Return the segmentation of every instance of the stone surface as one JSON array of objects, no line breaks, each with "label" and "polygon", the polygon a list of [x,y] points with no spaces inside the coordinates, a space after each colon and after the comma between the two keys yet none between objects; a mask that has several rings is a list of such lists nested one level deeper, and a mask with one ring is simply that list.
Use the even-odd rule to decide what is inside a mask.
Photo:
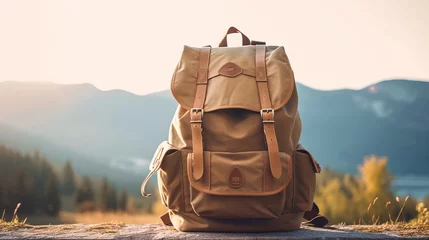
[{"label": "stone surface", "polygon": [[[315,228],[309,227],[304,227],[300,230],[289,232],[265,233],[185,233],[176,231],[173,227],[168,227],[158,224],[134,225],[128,225],[117,223],[108,223],[104,224],[81,224],[29,226],[9,231],[0,232],[0,239],[127,239],[131,240],[138,239],[229,239],[269,239],[273,240],[278,239],[401,239],[405,238],[387,232],[383,233],[368,233],[350,230],[346,227]],[[416,236],[411,239],[429,239],[429,236]]]}]

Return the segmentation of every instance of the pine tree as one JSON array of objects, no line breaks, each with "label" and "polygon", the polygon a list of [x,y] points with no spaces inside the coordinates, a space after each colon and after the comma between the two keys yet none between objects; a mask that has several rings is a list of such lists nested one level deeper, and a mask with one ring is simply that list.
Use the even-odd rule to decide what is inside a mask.
[{"label": "pine tree", "polygon": [[89,177],[85,176],[86,177],[83,177],[82,183],[79,188],[77,192],[76,198],[76,202],[79,203],[86,201],[94,201],[94,193],[92,185],[92,183]]},{"label": "pine tree", "polygon": [[39,208],[44,211],[46,207],[46,203],[45,196],[44,196],[49,176],[54,173],[53,170],[52,165],[44,158],[40,156],[39,155],[37,162],[37,166],[35,182],[36,197],[38,208]]},{"label": "pine tree", "polygon": [[117,207],[117,194],[116,190],[114,186],[110,185],[109,192],[109,205],[108,209],[114,211],[116,211]]},{"label": "pine tree", "polygon": [[94,193],[91,181],[89,177],[85,176],[83,179],[81,184],[76,192],[75,199],[76,204],[78,212],[79,211],[91,211],[95,209],[95,202]]},{"label": "pine tree", "polygon": [[[1,181],[0,184],[0,209],[2,209],[5,207],[5,202],[4,204],[3,198],[4,192],[2,191],[4,191]],[[3,210],[0,210],[1,211]]]},{"label": "pine tree", "polygon": [[68,196],[69,196],[73,195],[76,190],[75,174],[71,164],[69,160],[67,160],[63,170],[62,194]]},{"label": "pine tree", "polygon": [[52,172],[48,175],[47,181],[45,186],[44,195],[44,212],[50,215],[58,215],[61,205],[60,197],[60,193],[58,185],[58,179],[56,175]]},{"label": "pine tree", "polygon": [[19,167],[15,176],[14,182],[14,186],[9,188],[9,195],[11,198],[11,204],[15,206],[16,204],[21,203],[20,212],[25,213],[33,213],[36,209],[37,205],[36,201],[37,197],[32,178],[23,168]]},{"label": "pine tree", "polygon": [[100,205],[100,210],[103,211],[107,211],[109,207],[109,185],[108,181],[106,177],[103,177],[101,185],[100,198],[101,198]]},{"label": "pine tree", "polygon": [[100,209],[103,211],[115,211],[117,208],[117,195],[115,187],[110,183],[106,177],[104,177],[102,181],[100,194],[101,200],[101,204]]},{"label": "pine tree", "polygon": [[124,213],[127,209],[128,195],[128,193],[123,189],[120,194],[118,201],[118,208],[120,211],[124,211]]},{"label": "pine tree", "polygon": [[[49,192],[55,192],[55,186],[52,182],[48,184],[49,175],[54,173],[53,168],[49,160],[44,157],[38,149],[33,152],[24,154],[18,151],[0,144],[0,183],[1,187],[0,194],[0,211],[4,209],[9,212],[14,210],[18,203],[21,203],[19,210],[20,214],[28,215],[40,211],[45,211],[46,207],[45,195]],[[57,205],[53,203],[54,210],[60,207],[54,207]],[[49,194],[47,195],[55,196],[55,194]],[[56,183],[58,188],[58,183]]]}]

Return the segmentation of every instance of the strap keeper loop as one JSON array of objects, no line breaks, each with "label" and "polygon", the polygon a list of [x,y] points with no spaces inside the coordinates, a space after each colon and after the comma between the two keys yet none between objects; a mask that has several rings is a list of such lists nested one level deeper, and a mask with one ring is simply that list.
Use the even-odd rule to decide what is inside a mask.
[{"label": "strap keeper loop", "polygon": [[198,71],[197,84],[199,85],[203,84],[207,84],[208,82],[208,69],[199,69]]}]

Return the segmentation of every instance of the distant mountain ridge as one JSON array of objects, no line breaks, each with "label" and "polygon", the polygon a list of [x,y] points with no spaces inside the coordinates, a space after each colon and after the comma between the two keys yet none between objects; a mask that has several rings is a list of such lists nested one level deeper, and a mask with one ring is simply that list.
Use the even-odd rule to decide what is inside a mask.
[{"label": "distant mountain ridge", "polygon": [[[72,151],[112,167],[127,171],[135,167],[146,170],[148,161],[159,143],[168,138],[169,123],[178,105],[168,90],[141,96],[121,90],[102,91],[89,84],[63,85],[47,83],[0,82],[0,123],[48,140]],[[426,146],[429,140],[429,83],[409,80],[388,80],[357,90],[348,90],[322,91],[310,88],[298,83],[299,109],[303,123],[301,141],[315,156],[322,165],[344,171],[355,172],[357,164],[361,163],[364,156],[370,154],[385,155],[389,157],[391,170],[396,174],[426,174],[429,170],[429,151]],[[6,144],[8,139],[0,138]]]},{"label": "distant mountain ridge", "polygon": [[[157,129],[149,126],[168,125],[174,112],[168,110],[176,107],[176,103],[162,97],[152,96],[140,96],[121,90],[102,91],[89,84],[62,85],[50,83],[40,83],[4,82],[0,85],[0,122],[45,138],[89,155],[100,157],[134,157],[149,156],[148,152],[154,150],[146,143],[152,141],[151,137],[141,137],[160,133]],[[161,132],[168,133],[168,129],[162,128]]]},{"label": "distant mountain ridge", "polygon": [[425,82],[398,80],[391,80],[378,83],[359,90],[318,91],[312,90],[308,92],[301,88],[297,89],[301,93],[299,107],[303,123],[303,131],[301,141],[312,151],[322,164],[344,171],[356,171],[356,165],[361,163],[363,156],[372,154],[389,157],[389,166],[394,173],[402,175],[411,174],[427,174],[429,167],[428,161],[429,157],[429,150],[427,146],[429,139],[429,95],[429,83]]},{"label": "distant mountain ridge", "polygon": [[64,165],[67,159],[71,161],[74,169],[77,172],[82,176],[101,177],[106,176],[111,180],[119,187],[125,188],[131,192],[138,193],[141,175],[141,172],[135,171],[128,171],[103,161],[103,159],[99,159],[87,156],[77,151],[75,151],[61,145],[54,143],[39,136],[32,135],[4,124],[0,124],[0,145],[3,144],[14,149],[19,150],[23,153],[29,153],[37,150],[51,162],[60,170]]}]

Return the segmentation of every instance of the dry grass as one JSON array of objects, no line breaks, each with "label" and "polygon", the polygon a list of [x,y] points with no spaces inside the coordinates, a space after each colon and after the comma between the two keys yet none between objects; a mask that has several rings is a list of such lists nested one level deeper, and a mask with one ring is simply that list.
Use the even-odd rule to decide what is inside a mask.
[{"label": "dry grass", "polygon": [[386,233],[394,234],[402,236],[429,236],[429,225],[422,225],[406,223],[397,223],[393,224],[370,225],[352,225],[344,227],[343,228],[343,229],[360,231],[364,232],[379,233]]},{"label": "dry grass", "polygon": [[13,217],[12,217],[11,221],[7,221],[5,218],[5,211],[3,211],[3,213],[0,219],[0,230],[1,232],[12,231],[21,228],[32,228],[32,226],[27,224],[26,225],[27,218],[23,219],[25,220],[20,220],[17,214],[19,207],[20,209],[21,204],[19,203],[18,203],[14,211]]},{"label": "dry grass", "polygon": [[[417,217],[409,222],[405,222],[399,221],[400,217],[403,213],[404,208],[410,196],[407,196],[404,200],[402,204],[399,212],[394,221],[388,209],[391,204],[390,201],[385,204],[386,209],[388,212],[389,217],[389,221],[381,225],[379,221],[379,216],[373,215],[371,221],[367,221],[373,225],[358,225],[340,226],[341,228],[349,230],[355,230],[364,232],[381,233],[386,233],[394,234],[402,236],[429,236],[429,212],[427,208],[423,203],[419,203],[416,207],[418,213]],[[372,206],[374,206],[378,199],[378,197],[371,203],[370,203],[367,210],[370,212]],[[396,201],[400,204],[400,198],[396,197]],[[361,218],[358,222],[364,222]]]},{"label": "dry grass", "polygon": [[114,221],[122,222],[128,224],[142,224],[157,223],[161,223],[158,215],[144,214],[119,213],[107,212],[90,212],[84,213],[64,212],[60,212],[59,216],[53,217],[54,216],[38,215],[29,215],[27,223],[33,225],[44,225],[49,224],[53,225],[62,224],[72,224],[76,223],[93,224],[97,224]]},{"label": "dry grass", "polygon": [[73,219],[74,223],[97,224],[108,222],[120,222],[126,224],[142,224],[157,223],[161,223],[159,216],[152,215],[148,214],[139,214],[104,212],[77,213],[63,212],[60,216],[65,219]]},{"label": "dry grass", "polygon": [[[45,229],[52,223],[76,223],[76,222],[88,224],[96,224],[86,228],[87,231],[95,231],[103,233],[116,233],[127,224],[159,223],[160,221],[158,216],[151,215],[122,213],[112,213],[101,212],[81,213],[61,212],[58,217],[38,216],[34,218],[30,216],[33,222],[42,222],[49,225],[35,226],[27,224],[27,218],[20,220],[17,214],[20,204],[18,204],[15,210],[11,221],[6,221],[4,211],[0,219],[0,232],[13,231],[23,228],[31,228],[36,230]],[[65,231],[77,229],[75,225],[59,225],[57,230]]]},{"label": "dry grass", "polygon": [[117,233],[121,228],[125,226],[125,223],[119,222],[110,222],[108,223],[103,223],[96,225],[88,227],[86,230],[91,231],[95,231],[103,233]]},{"label": "dry grass", "polygon": [[33,226],[26,224],[25,221],[19,221],[18,219],[13,221],[8,222],[6,221],[0,220],[0,232],[14,231],[15,230],[22,228],[33,228]]},{"label": "dry grass", "polygon": [[[384,224],[389,224],[393,225],[399,223],[400,223],[399,219],[401,216],[405,219],[403,215],[403,211],[407,202],[409,198],[409,196],[407,196],[404,201],[400,207],[400,210],[398,214],[395,219],[394,221],[389,210],[390,204],[391,206],[391,201],[388,201],[385,205],[385,207],[389,217],[389,221],[385,223]],[[366,220],[362,217],[358,219],[358,225],[369,225],[367,224],[378,225],[383,224],[379,221],[380,219],[380,215],[374,213],[371,218],[372,219]],[[370,213],[372,208],[376,203],[378,199],[378,197],[376,197],[369,205],[366,212]],[[396,197],[396,201],[400,204],[401,204],[400,199],[399,197]],[[415,208],[419,211],[418,206],[419,208],[419,205]]]},{"label": "dry grass", "polygon": [[72,225],[65,225],[61,227],[60,230],[64,231],[65,230],[72,230],[76,229],[76,227]]}]

